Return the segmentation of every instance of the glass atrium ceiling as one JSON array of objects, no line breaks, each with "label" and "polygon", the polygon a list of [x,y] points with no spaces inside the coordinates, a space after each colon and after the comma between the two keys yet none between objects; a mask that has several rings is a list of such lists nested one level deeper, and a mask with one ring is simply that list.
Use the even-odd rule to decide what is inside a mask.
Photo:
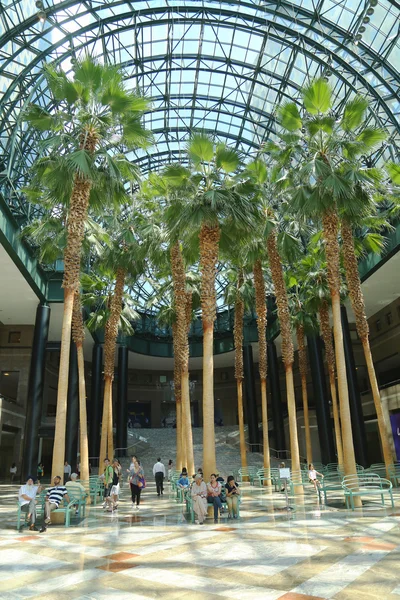
[{"label": "glass atrium ceiling", "polygon": [[0,168],[3,192],[17,211],[23,209],[16,196],[25,179],[27,167],[36,157],[35,137],[26,134],[20,119],[21,110],[31,101],[52,107],[41,72],[44,62],[60,63],[67,71],[71,69],[71,58],[87,52],[123,66],[128,84],[139,88],[153,100],[152,108],[146,117],[146,125],[155,133],[156,145],[148,151],[131,156],[145,172],[179,158],[190,130],[198,129],[209,131],[240,149],[245,155],[253,155],[265,140],[274,135],[276,106],[288,98],[295,98],[307,78],[322,74],[328,78],[341,102],[358,92],[367,95],[371,102],[370,118],[389,130],[391,136],[382,158],[393,158],[400,146],[400,79],[398,68],[400,61],[400,3],[394,0],[304,0],[271,2],[267,0],[230,1],[166,0],[135,1],[111,0],[44,0],[38,3],[33,0],[3,0],[0,4]]}]

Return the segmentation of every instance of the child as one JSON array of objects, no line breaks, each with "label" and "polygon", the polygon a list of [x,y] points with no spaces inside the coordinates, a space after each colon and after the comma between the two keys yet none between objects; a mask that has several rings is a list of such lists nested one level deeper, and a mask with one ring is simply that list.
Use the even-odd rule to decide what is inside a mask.
[{"label": "child", "polygon": [[315,470],[314,466],[311,462],[309,465],[309,469],[308,474],[310,482],[312,482],[314,486],[314,489],[317,490],[317,485],[319,485],[319,480],[318,482],[317,476],[324,478],[324,475]]}]

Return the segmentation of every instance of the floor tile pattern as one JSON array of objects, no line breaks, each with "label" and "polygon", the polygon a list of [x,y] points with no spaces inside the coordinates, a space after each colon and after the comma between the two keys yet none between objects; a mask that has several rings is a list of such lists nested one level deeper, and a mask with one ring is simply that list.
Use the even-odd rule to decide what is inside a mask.
[{"label": "floor tile pattern", "polygon": [[369,502],[353,513],[336,503],[333,507],[320,504],[311,489],[307,489],[304,498],[291,499],[288,511],[282,494],[244,484],[240,521],[231,521],[223,514],[217,525],[209,518],[203,526],[190,524],[183,506],[170,494],[167,485],[163,498],[156,497],[154,483],[148,482],[139,512],[133,512],[127,487],[123,489],[119,507],[115,514],[104,513],[100,506],[88,508],[85,519],[73,521],[71,527],[50,526],[45,534],[27,531],[17,532],[15,502],[18,486],[0,485],[0,530],[1,600],[39,599],[44,600],[189,600],[232,598],[243,600],[305,600],[309,599],[366,600],[396,600],[400,595],[400,574],[399,559],[400,491],[395,490],[395,509],[381,507],[377,502]]}]

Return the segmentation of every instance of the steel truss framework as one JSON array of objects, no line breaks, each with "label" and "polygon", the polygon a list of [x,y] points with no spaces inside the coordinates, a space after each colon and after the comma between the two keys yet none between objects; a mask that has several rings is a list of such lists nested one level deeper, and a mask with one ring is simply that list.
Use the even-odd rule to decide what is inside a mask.
[{"label": "steel truss framework", "polygon": [[335,111],[340,112],[343,103],[357,92],[367,96],[371,104],[369,120],[387,129],[390,135],[388,144],[372,158],[372,162],[397,159],[400,146],[400,3],[394,0],[281,0],[274,2],[267,0],[151,0],[147,1],[109,0],[43,0],[46,21],[40,24],[34,0],[1,0],[0,5],[0,187],[16,217],[25,221],[35,216],[35,211],[25,203],[19,191],[27,180],[29,167],[37,156],[38,135],[27,131],[20,114],[31,101],[51,110],[52,100],[42,74],[43,63],[58,63],[68,72],[73,68],[70,60],[87,52],[123,67],[128,87],[138,88],[152,99],[152,107],[145,117],[145,125],[154,132],[156,145],[148,151],[133,153],[130,158],[138,163],[143,173],[160,168],[167,163],[184,159],[185,143],[191,131],[197,129],[209,132],[239,149],[245,157],[256,153],[262,144],[276,135],[275,115],[277,106],[286,99],[298,99],[300,87],[310,78],[322,75],[330,80],[338,101]]}]

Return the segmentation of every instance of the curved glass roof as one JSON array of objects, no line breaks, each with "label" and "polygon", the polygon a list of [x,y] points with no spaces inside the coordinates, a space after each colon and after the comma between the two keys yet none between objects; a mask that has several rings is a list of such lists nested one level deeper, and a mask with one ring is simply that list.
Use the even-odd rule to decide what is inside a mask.
[{"label": "curved glass roof", "polygon": [[[0,169],[3,192],[16,213],[26,218],[26,209],[17,192],[26,179],[27,166],[36,158],[35,134],[27,134],[20,120],[20,111],[31,101],[50,107],[52,103],[40,71],[44,62],[60,63],[67,72],[71,69],[71,58],[87,52],[123,66],[128,85],[139,88],[153,100],[152,108],[146,116],[146,125],[155,133],[156,145],[149,150],[132,155],[144,172],[179,158],[191,129],[199,129],[211,132],[249,155],[275,133],[275,108],[286,98],[295,98],[307,78],[322,74],[328,78],[341,103],[357,92],[367,95],[371,102],[370,119],[389,130],[390,141],[375,159],[394,159],[400,145],[400,20],[400,2],[393,0],[303,0],[273,2],[268,0],[175,0],[130,1],[126,0],[46,0],[35,4],[34,0],[3,0],[0,6],[0,156]],[[45,21],[37,19],[40,10],[45,13]]]}]

